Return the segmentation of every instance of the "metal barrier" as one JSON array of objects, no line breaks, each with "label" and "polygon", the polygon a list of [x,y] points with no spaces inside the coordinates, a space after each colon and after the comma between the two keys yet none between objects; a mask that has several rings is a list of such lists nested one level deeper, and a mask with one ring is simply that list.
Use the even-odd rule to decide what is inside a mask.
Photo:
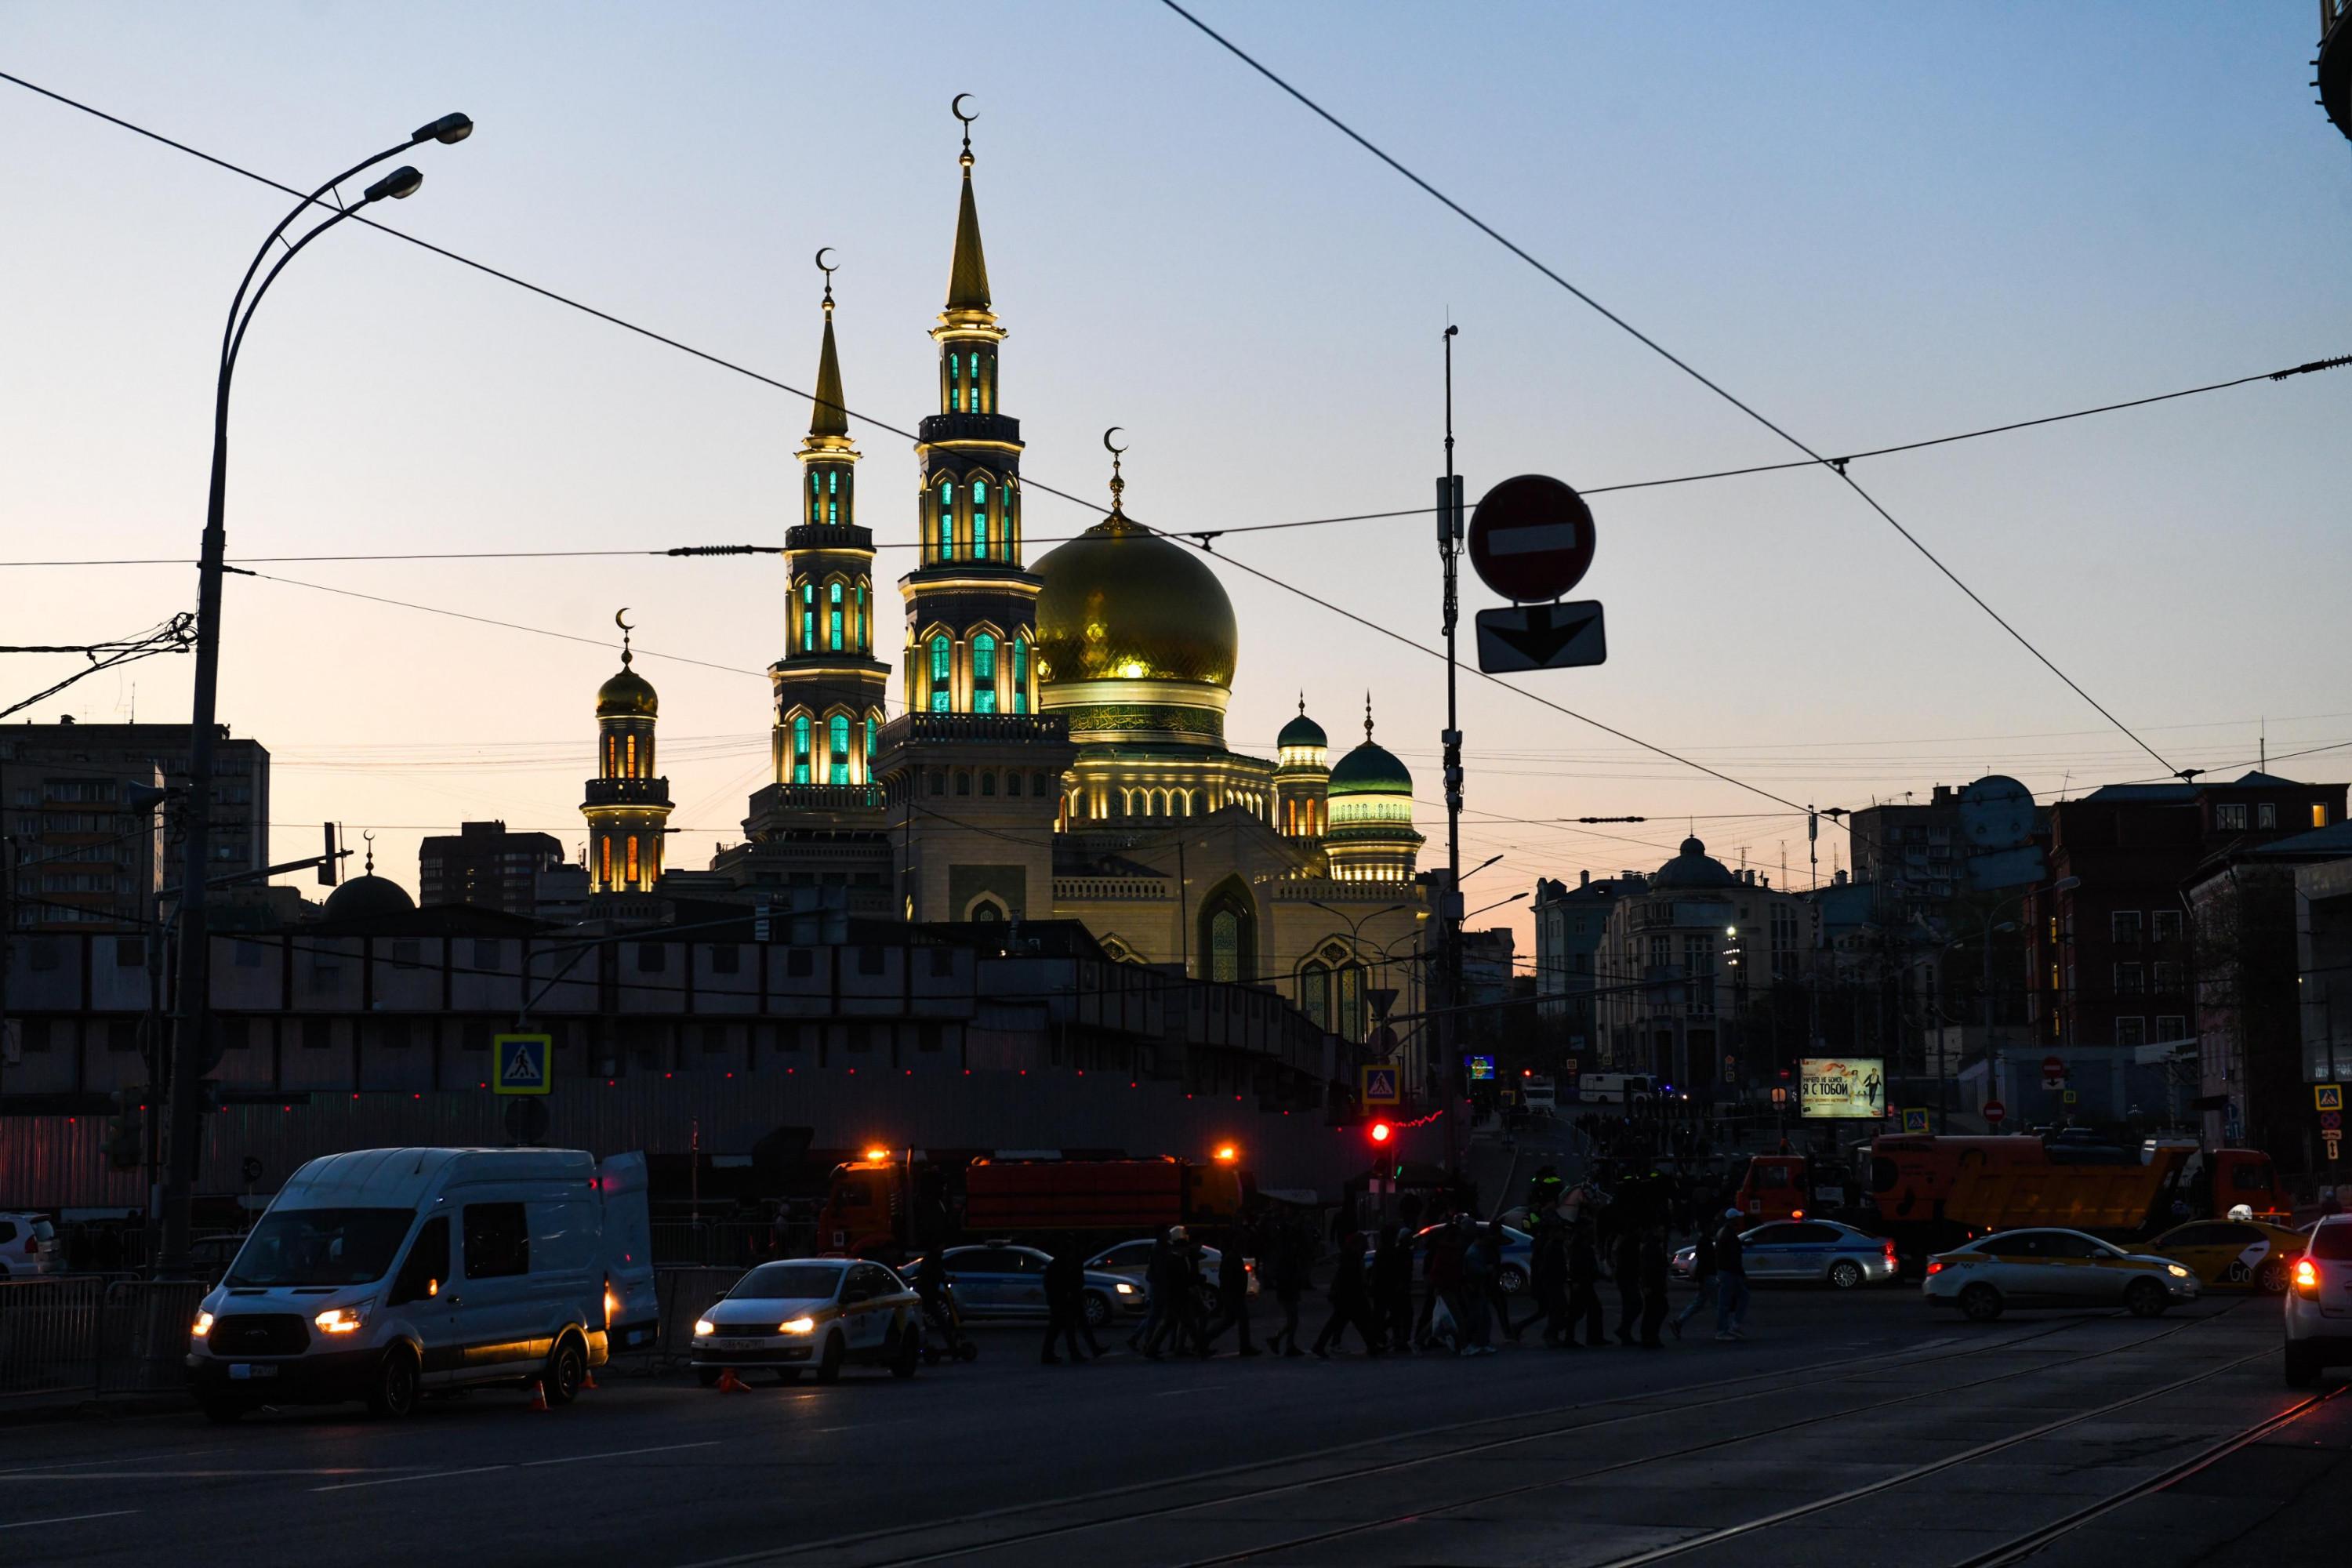
[{"label": "metal barrier", "polygon": [[735,1267],[738,1270],[784,1254],[779,1248],[791,1244],[791,1228],[767,1220],[656,1221],[651,1227],[652,1252],[657,1267],[682,1266]]},{"label": "metal barrier", "polygon": [[97,1324],[103,1299],[104,1282],[99,1279],[54,1278],[0,1281],[0,1399],[95,1390],[97,1384]]},{"label": "metal barrier", "polygon": [[656,1269],[656,1286],[661,1315],[660,1341],[653,1353],[659,1362],[682,1361],[689,1352],[694,1323],[741,1278],[745,1270],[730,1267],[665,1267]]},{"label": "metal barrier", "polygon": [[107,1284],[100,1306],[96,1347],[98,1394],[173,1393],[186,1386],[185,1363],[193,1321],[208,1287],[204,1281],[117,1281]]}]

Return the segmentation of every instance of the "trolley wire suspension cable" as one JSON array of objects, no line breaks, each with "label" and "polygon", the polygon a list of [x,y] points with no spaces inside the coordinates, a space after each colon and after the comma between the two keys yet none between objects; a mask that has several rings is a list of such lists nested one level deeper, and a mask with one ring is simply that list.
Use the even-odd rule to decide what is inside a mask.
[{"label": "trolley wire suspension cable", "polygon": [[1906,541],[2042,665],[2170,773],[2172,765],[2009,622],[1846,471],[1845,460],[1829,458],[1559,273],[1405,165],[1173,0],[1160,0],[1164,5],[1405,179],[1612,323],[1769,431],[1804,454],[1811,462],[1827,467]]}]

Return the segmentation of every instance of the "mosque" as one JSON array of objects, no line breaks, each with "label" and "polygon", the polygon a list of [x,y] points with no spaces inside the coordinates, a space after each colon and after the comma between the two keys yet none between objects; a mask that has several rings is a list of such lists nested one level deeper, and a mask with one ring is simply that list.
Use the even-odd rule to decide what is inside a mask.
[{"label": "mosque", "polygon": [[1360,1042],[1373,1025],[1373,991],[1393,989],[1412,1006],[1427,912],[1408,769],[1377,742],[1369,695],[1359,743],[1333,763],[1328,735],[1300,702],[1269,760],[1229,750],[1223,722],[1241,650],[1234,606],[1202,553],[1129,518],[1114,447],[1108,516],[1032,563],[1025,560],[1020,425],[999,400],[1004,329],[994,311],[980,231],[968,122],[950,280],[936,326],[939,412],[921,419],[916,448],[917,563],[898,583],[905,626],[897,702],[877,642],[880,606],[873,532],[857,521],[859,453],[850,437],[827,268],[816,386],[784,553],[787,597],[782,657],[772,665],[772,780],[751,798],[742,843],[720,847],[702,872],[667,867],[664,845],[671,803],[656,759],[656,693],[623,652],[622,668],[598,692],[598,767],[585,797],[592,885],[611,908],[638,898],[827,900],[851,914],[929,922],[1079,921],[1112,959],[1273,989],[1335,1033]]}]

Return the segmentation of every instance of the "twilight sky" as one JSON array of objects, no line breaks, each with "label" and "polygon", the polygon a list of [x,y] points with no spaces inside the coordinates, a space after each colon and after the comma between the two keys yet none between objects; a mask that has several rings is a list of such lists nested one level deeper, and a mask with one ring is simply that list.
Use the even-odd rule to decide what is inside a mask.
[{"label": "twilight sky", "polygon": [[[929,326],[945,290],[956,184],[952,93],[975,94],[979,200],[1028,479],[1098,496],[1105,426],[1128,428],[1130,511],[1190,531],[1424,505],[1440,466],[1440,331],[1455,321],[1458,458],[1472,493],[1523,470],[1592,487],[1786,458],[1794,453],[1390,172],[1159,5],[35,5],[0,4],[0,68],[289,184],[310,184],[450,109],[479,121],[470,142],[419,150],[426,185],[383,221],[798,386],[814,374],[818,246],[835,246],[847,401],[909,427],[934,399]],[[2352,353],[2352,149],[2310,101],[2308,1],[2002,6],[1203,4],[1202,16],[1586,290],[1822,451],[1855,451]],[[273,751],[278,855],[309,853],[321,818],[377,830],[380,868],[414,887],[417,837],[492,816],[574,842],[614,608],[630,605],[661,712],[678,865],[702,865],[766,771],[767,665],[782,650],[776,558],[257,563],[258,556],[782,542],[804,402],[385,237],[347,226],[289,268],[247,342],[233,427],[230,556],[287,581],[230,580],[221,714]],[[2178,767],[2249,766],[2265,721],[2271,755],[2352,739],[2344,646],[2347,370],[1857,465],[1854,474],[1960,574]],[[1827,474],[1797,471],[1598,497],[1599,561],[1579,593],[1608,605],[1610,664],[1525,679],[1529,689],[1794,801],[1853,806],[2000,769],[2046,793],[2160,773]],[[286,199],[196,159],[0,82],[0,557],[192,559],[202,521],[211,367],[227,296]],[[1713,852],[1805,879],[1802,817],[1469,677],[1467,859],[1509,856],[1471,888],[1498,900],[1539,876],[1655,867],[1692,821]],[[1437,662],[1229,567],[1244,640],[1228,735],[1264,755],[1298,691],[1343,746],[1372,689],[1381,740],[1416,769],[1432,856],[1442,852]],[[1218,552],[1433,645],[1438,588],[1428,521],[1415,517],[1226,538]],[[0,567],[8,643],[77,643],[136,631],[193,603],[185,566]],[[84,680],[32,716],[185,718],[191,660],[169,658]],[[905,440],[864,427],[860,518],[887,547],[913,540],[914,467]],[[66,674],[72,660],[10,656],[0,673],[9,701]],[[1031,539],[1076,533],[1092,516],[1032,489]],[[329,587],[523,624],[574,642],[320,591]],[[2351,748],[2276,764],[2314,780],[2352,774]],[[1647,816],[1599,830],[1521,818]]]}]

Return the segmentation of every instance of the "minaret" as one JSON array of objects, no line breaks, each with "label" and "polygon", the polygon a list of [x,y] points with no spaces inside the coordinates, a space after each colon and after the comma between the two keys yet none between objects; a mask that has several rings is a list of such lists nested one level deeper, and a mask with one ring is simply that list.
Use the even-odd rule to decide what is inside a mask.
[{"label": "minaret", "polygon": [[583,808],[590,832],[589,862],[593,890],[600,893],[652,891],[662,871],[665,823],[672,809],[666,779],[656,774],[655,734],[658,699],[650,683],[633,670],[625,607],[614,616],[625,635],[621,670],[602,685],[597,699],[599,739],[597,776],[588,782]]},{"label": "minaret", "polygon": [[1412,879],[1423,837],[1412,826],[1412,775],[1399,759],[1374,742],[1371,697],[1367,692],[1363,743],[1348,753],[1329,772],[1328,790],[1329,820],[1324,838],[1331,875],[1339,879],[1404,883]]},{"label": "minaret", "polygon": [[870,531],[856,524],[855,515],[856,450],[849,437],[835,333],[831,272],[819,250],[816,260],[825,274],[820,359],[810,428],[797,454],[803,471],[796,520],[787,530],[785,554],[788,593],[785,657],[770,668],[775,700],[772,747],[773,782],[779,785],[864,786],[872,782],[871,759],[883,714],[888,667],[873,656],[875,546]]},{"label": "minaret", "polygon": [[1302,691],[1297,716],[1284,726],[1277,738],[1277,765],[1274,777],[1277,829],[1288,837],[1320,837],[1328,822],[1328,789],[1330,776],[1328,738],[1322,727],[1307,715]]},{"label": "minaret", "polygon": [[961,201],[945,309],[930,334],[939,347],[940,412],[920,421],[917,451],[922,487],[919,501],[919,564],[900,584],[908,616],[904,691],[911,711],[1026,714],[1035,711],[1034,605],[1040,580],[1023,571],[1019,421],[1000,413],[1000,349],[1006,333],[993,314],[972,182],[970,118],[957,110],[964,127]]}]

